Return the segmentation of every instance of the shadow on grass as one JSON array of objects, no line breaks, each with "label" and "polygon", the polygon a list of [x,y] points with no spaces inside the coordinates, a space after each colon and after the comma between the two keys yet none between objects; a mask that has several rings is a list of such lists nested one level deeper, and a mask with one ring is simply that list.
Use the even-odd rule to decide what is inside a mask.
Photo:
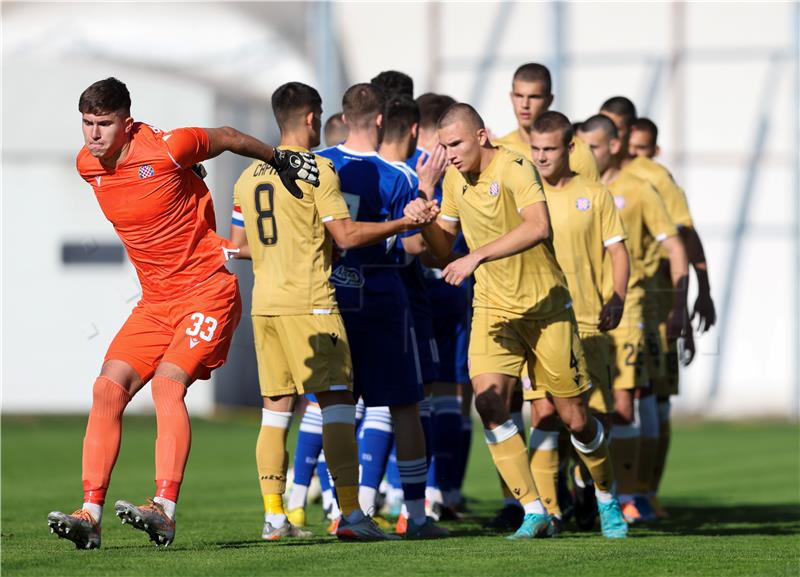
[{"label": "shadow on grass", "polygon": [[800,534],[800,505],[795,504],[747,505],[725,505],[677,504],[669,507],[670,518],[645,526],[660,533],[684,535],[721,536],[748,535],[763,535],[772,536]]}]

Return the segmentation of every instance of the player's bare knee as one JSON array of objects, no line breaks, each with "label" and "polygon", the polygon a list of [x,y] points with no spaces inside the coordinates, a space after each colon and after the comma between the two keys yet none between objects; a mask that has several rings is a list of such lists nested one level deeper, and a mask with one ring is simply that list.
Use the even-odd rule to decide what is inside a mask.
[{"label": "player's bare knee", "polygon": [[633,403],[620,402],[622,403],[615,403],[615,407],[613,417],[613,423],[624,426],[633,424],[634,420],[634,408]]},{"label": "player's bare knee", "polygon": [[100,376],[108,378],[123,387],[132,396],[142,388],[143,384],[141,379],[136,371],[127,362],[119,360],[111,359],[104,363],[101,370]]},{"label": "player's bare knee", "polygon": [[294,409],[295,395],[278,395],[280,396],[267,397],[263,397],[263,408],[269,410],[279,412],[290,412]]},{"label": "player's bare knee", "polygon": [[183,384],[188,387],[194,380],[194,378],[182,368],[176,364],[167,361],[165,362],[161,362],[156,369],[154,377],[165,377]]},{"label": "player's bare knee", "polygon": [[454,383],[434,382],[431,386],[432,394],[435,396],[458,396],[458,385]]},{"label": "player's bare knee", "polygon": [[315,394],[319,403],[320,407],[324,408],[329,406],[338,405],[355,405],[355,401],[351,392],[347,391],[326,391]]},{"label": "player's bare knee", "polygon": [[508,412],[506,408],[505,401],[495,388],[489,388],[475,395],[475,407],[485,425],[492,423],[501,423],[508,419]]}]

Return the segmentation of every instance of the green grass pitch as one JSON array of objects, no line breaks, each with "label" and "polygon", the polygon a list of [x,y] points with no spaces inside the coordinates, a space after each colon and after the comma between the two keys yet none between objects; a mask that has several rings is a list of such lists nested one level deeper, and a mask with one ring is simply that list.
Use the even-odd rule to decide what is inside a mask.
[{"label": "green grass pitch", "polygon": [[[794,424],[678,424],[661,496],[673,515],[669,520],[633,530],[626,541],[609,541],[597,535],[569,531],[552,540],[515,543],[482,529],[481,522],[490,516],[499,504],[497,481],[484,444],[476,434],[465,490],[475,514],[466,522],[449,525],[456,537],[436,542],[340,543],[324,534],[319,506],[310,506],[309,515],[316,537],[306,541],[260,542],[262,514],[254,461],[254,448],[258,427],[256,419],[193,420],[193,446],[179,507],[176,541],[168,550],[155,549],[144,534],[120,524],[108,506],[101,550],[77,552],[72,544],[49,534],[45,515],[54,508],[70,512],[81,503],[80,455],[85,417],[11,417],[2,420],[2,574],[9,577],[27,575],[79,576],[268,575],[390,576],[441,575],[468,576],[567,575],[571,576],[732,575],[800,575],[800,437]],[[121,497],[138,503],[153,492],[154,418],[130,417],[125,420],[122,450],[108,496],[110,504]]]}]

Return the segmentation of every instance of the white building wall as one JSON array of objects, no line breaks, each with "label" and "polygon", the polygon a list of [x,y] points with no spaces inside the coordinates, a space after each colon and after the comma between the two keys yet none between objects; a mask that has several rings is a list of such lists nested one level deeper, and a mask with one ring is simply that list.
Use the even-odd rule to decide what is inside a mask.
[{"label": "white building wall", "polygon": [[[2,137],[3,341],[3,411],[86,410],[91,386],[107,344],[135,301],[135,276],[131,267],[64,267],[58,258],[62,240],[114,239],[113,231],[100,212],[90,190],[73,171],[74,155],[81,143],[76,105],[79,92],[92,81],[111,74],[124,78],[133,92],[135,116],[166,128],[218,121],[220,94],[263,99],[280,83],[295,79],[322,86],[326,75],[345,74],[341,84],[366,81],[384,69],[400,69],[415,77],[417,93],[433,90],[476,103],[493,133],[504,134],[515,127],[508,96],[512,71],[526,60],[547,63],[557,75],[555,108],[578,120],[595,113],[603,100],[615,94],[629,95],[661,128],[662,158],[685,189],[707,252],[713,293],[720,313],[726,287],[734,287],[726,320],[698,341],[698,357],[682,374],[683,388],[675,406],[680,412],[722,416],[796,414],[797,408],[797,233],[796,147],[797,97],[795,90],[797,7],[791,3],[683,3],[683,28],[675,25],[681,11],[669,3],[562,3],[562,34],[557,34],[554,5],[540,3],[339,3],[332,5],[330,26],[339,40],[343,69],[314,68],[269,26],[272,10],[285,16],[289,5],[274,3],[247,13],[247,5],[201,4],[183,24],[175,24],[176,5],[138,4],[131,26],[150,23],[144,66],[123,49],[136,35],[124,28],[117,39],[80,28],[93,5],[72,5],[52,24],[50,5],[4,5]],[[769,123],[739,247],[734,251],[739,212],[762,118]],[[221,231],[227,230],[226,215],[231,169],[213,171],[211,183],[217,191]],[[181,50],[164,50],[163,62],[158,58],[164,29],[183,37],[199,31],[206,41],[197,46],[180,41]],[[199,383],[189,396],[191,401],[210,409],[210,386]],[[717,392],[711,390],[724,327],[727,337]],[[253,110],[242,116],[261,135],[265,124],[252,120]],[[297,42],[314,55],[314,37]],[[684,47],[673,70],[671,58],[677,45]],[[324,103],[327,114],[340,109],[338,101]],[[107,60],[97,57],[111,41]],[[738,274],[729,282],[731,263]],[[119,4],[118,13],[135,5]],[[308,5],[310,23],[315,5]],[[19,15],[29,9],[29,21]]]}]

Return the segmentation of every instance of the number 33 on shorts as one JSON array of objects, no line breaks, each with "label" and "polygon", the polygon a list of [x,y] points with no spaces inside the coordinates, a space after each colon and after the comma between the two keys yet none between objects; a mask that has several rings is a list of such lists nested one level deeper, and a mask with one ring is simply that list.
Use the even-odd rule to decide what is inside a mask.
[{"label": "number 33 on shorts", "polygon": [[190,325],[184,332],[190,337],[189,342],[189,348],[192,349],[199,344],[201,339],[209,343],[213,339],[215,331],[218,325],[217,319],[211,316],[207,316],[200,312],[195,312],[188,318]]}]

